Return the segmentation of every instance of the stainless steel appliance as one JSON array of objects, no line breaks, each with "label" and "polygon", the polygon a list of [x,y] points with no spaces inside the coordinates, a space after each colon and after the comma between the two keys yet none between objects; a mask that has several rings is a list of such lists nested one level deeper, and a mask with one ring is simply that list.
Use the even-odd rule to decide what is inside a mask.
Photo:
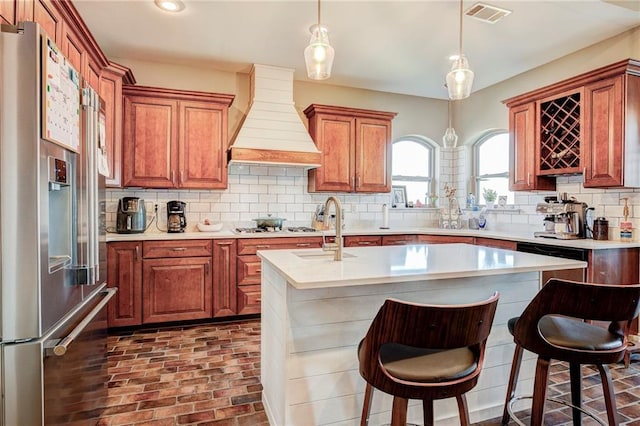
[{"label": "stainless steel appliance", "polygon": [[[517,242],[517,251],[555,257],[584,261],[588,262],[588,250],[584,249],[569,247],[535,243],[521,242]],[[567,270],[546,271],[542,272],[542,284],[546,283],[549,279],[554,278],[564,279],[578,281],[584,281],[586,274],[585,269],[565,269]]]},{"label": "stainless steel appliance", "polygon": [[239,234],[248,233],[299,233],[320,232],[313,228],[302,226],[295,227],[278,228],[270,227],[237,227],[232,231]]},{"label": "stainless steel appliance", "polygon": [[537,203],[536,212],[546,215],[543,221],[545,230],[534,232],[534,236],[539,237],[562,239],[577,239],[586,238],[586,213],[588,209],[587,204],[573,200],[564,200],[561,202],[553,202]]},{"label": "stainless steel appliance", "polygon": [[171,201],[167,203],[167,229],[169,233],[177,233],[184,232],[187,224],[185,215],[186,203],[179,201]]},{"label": "stainless steel appliance", "polygon": [[104,147],[104,107],[95,91],[84,87],[78,75],[35,23],[25,23],[19,28],[2,27],[0,34],[0,172],[1,316],[0,365],[3,402],[0,408],[0,424],[12,425],[64,424],[74,419],[74,413],[84,412],[87,417],[93,408],[87,396],[67,398],[88,391],[91,398],[106,396],[106,304],[116,291],[106,289],[106,257],[104,179],[99,173]]},{"label": "stainless steel appliance", "polygon": [[116,229],[117,233],[122,233],[126,234],[135,233],[143,233],[146,229],[146,209],[144,200],[137,197],[124,197],[119,200],[118,205],[116,221]]}]

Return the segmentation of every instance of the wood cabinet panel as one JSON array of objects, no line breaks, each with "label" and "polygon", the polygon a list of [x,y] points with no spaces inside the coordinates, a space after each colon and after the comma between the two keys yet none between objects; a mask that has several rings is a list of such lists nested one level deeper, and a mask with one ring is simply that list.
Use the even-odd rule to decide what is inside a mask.
[{"label": "wood cabinet panel", "polygon": [[521,190],[551,190],[555,189],[555,179],[547,176],[538,176],[536,172],[537,165],[535,128],[536,130],[536,106],[534,101],[526,104],[511,108],[509,112],[509,138],[510,148],[509,157],[510,165],[509,180],[510,190],[514,191]]},{"label": "wood cabinet panel", "polygon": [[237,271],[236,240],[214,240],[213,245],[213,317],[220,317],[234,315],[237,313]]},{"label": "wood cabinet panel", "polygon": [[588,265],[586,273],[586,280],[589,282],[607,284],[635,284],[640,282],[640,248],[621,248],[616,249],[590,250],[588,258]]},{"label": "wood cabinet panel", "polygon": [[623,185],[623,148],[624,144],[623,123],[623,76],[613,78],[601,81],[585,86],[584,95],[584,104],[586,115],[584,133],[584,138],[587,145],[584,178],[584,187],[614,187]]},{"label": "wood cabinet panel", "polygon": [[34,21],[33,17],[34,7],[34,0],[16,0],[15,2],[16,12],[16,16],[15,23],[26,21]]},{"label": "wood cabinet panel", "polygon": [[247,286],[242,286],[238,287],[238,314],[240,315],[259,314],[261,309],[261,285],[249,285]]},{"label": "wood cabinet panel", "polygon": [[59,43],[61,51],[78,73],[83,74],[84,51],[84,47],[72,28],[65,22],[62,23],[62,34],[60,43]]},{"label": "wood cabinet panel", "polygon": [[150,323],[210,318],[212,314],[212,292],[211,257],[191,257],[193,258],[161,259],[143,259],[143,323]]},{"label": "wood cabinet panel", "polygon": [[6,23],[4,24],[14,25],[16,22],[16,4],[17,0],[0,0],[0,23]]},{"label": "wood cabinet panel", "polygon": [[145,241],[143,245],[143,256],[145,259],[150,258],[164,258],[187,257],[199,257],[212,255],[212,240],[168,240],[166,241]]},{"label": "wood cabinet panel", "polygon": [[312,104],[304,112],[309,120],[309,132],[321,153],[321,167],[308,171],[308,192],[365,192],[370,193],[391,192],[391,121],[396,113]]},{"label": "wood cabinet panel", "polygon": [[476,237],[475,240],[475,244],[495,248],[506,249],[516,251],[517,247],[517,243],[514,241],[496,239],[492,238]]},{"label": "wood cabinet panel", "polygon": [[99,87],[99,93],[105,104],[106,149],[109,168],[109,176],[106,176],[105,183],[107,187],[120,187],[122,184],[122,172],[121,168],[122,158],[122,95],[123,73],[108,67],[103,69],[100,78]]},{"label": "wood cabinet panel", "polygon": [[226,107],[221,105],[202,102],[182,101],[179,105],[179,117],[181,117],[178,155],[180,163],[180,179],[179,186],[192,188],[215,189],[223,189],[227,187],[227,161],[226,157],[227,143],[227,120]]},{"label": "wood cabinet panel", "polygon": [[344,239],[344,247],[355,247],[374,246],[378,246],[382,245],[382,236],[346,236]]},{"label": "wood cabinet panel", "polygon": [[419,235],[388,235],[390,236],[384,235],[386,236],[382,236],[382,246],[398,245],[402,245],[419,244]]},{"label": "wood cabinet panel", "polygon": [[107,307],[109,327],[133,326],[142,324],[142,242],[116,242],[107,244],[107,287],[117,287],[118,291]]},{"label": "wood cabinet panel", "polygon": [[257,284],[261,284],[261,259],[256,255],[237,256],[237,282],[238,286]]},{"label": "wood cabinet panel", "polygon": [[262,238],[238,239],[238,255],[255,255],[258,250],[280,249],[311,248],[318,248],[322,247],[322,237],[285,237],[283,238]]},{"label": "wood cabinet panel", "polygon": [[355,192],[382,193],[391,191],[391,124],[390,120],[382,120],[367,118],[358,118],[356,125],[356,133],[355,156],[356,160],[355,187]]},{"label": "wood cabinet panel", "polygon": [[55,41],[59,47],[62,36],[62,17],[56,9],[51,1],[47,0],[33,0],[33,20],[38,23],[39,23],[49,37]]},{"label": "wood cabinet panel", "polygon": [[174,174],[177,169],[177,156],[172,154],[176,149],[175,145],[178,133],[177,124],[177,101],[168,99],[161,99],[137,96],[124,96],[123,169],[123,186],[134,186],[150,188],[174,188]]},{"label": "wood cabinet panel", "polygon": [[82,74],[85,79],[86,83],[93,89],[98,93],[100,88],[100,83],[101,67],[96,61],[92,59],[90,55],[85,55],[85,60],[84,69]]},{"label": "wood cabinet panel", "polygon": [[474,244],[474,237],[462,236],[433,235],[418,235],[418,243],[435,244],[462,243]]}]

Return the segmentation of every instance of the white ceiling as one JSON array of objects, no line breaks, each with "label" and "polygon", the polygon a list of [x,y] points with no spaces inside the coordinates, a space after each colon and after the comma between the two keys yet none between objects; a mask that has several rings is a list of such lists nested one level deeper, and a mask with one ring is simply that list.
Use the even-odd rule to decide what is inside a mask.
[{"label": "white ceiling", "polygon": [[[151,0],[73,0],[74,4],[108,57],[191,64],[235,72],[249,72],[252,63],[294,68],[298,80],[306,79],[303,51],[309,41],[309,27],[317,21],[317,2],[313,0],[257,0],[183,0],[187,9],[177,14],[160,11]],[[376,0],[323,0],[322,5],[322,22],[329,28],[330,40],[336,51],[332,77],[325,83],[397,93],[445,99],[444,79],[450,65],[448,57],[457,51],[459,2],[455,0],[380,1]],[[595,0],[534,1],[530,0],[488,0],[484,3],[514,11],[494,25],[464,16],[463,49],[475,73],[474,92],[640,25],[640,0],[605,1]],[[477,2],[464,0],[464,10]]]}]

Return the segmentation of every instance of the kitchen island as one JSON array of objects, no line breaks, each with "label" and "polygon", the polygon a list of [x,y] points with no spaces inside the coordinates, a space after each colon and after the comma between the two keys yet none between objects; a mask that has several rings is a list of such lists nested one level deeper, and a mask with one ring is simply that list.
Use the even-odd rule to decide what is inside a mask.
[{"label": "kitchen island", "polygon": [[[467,397],[472,422],[501,416],[514,345],[505,325],[508,319],[519,314],[540,288],[541,271],[580,268],[588,266],[583,262],[465,244],[421,245],[345,248],[342,261],[333,261],[333,252],[324,252],[319,249],[258,251],[262,264],[262,301],[261,379],[263,386],[263,402],[271,425],[296,426],[332,424],[359,425],[365,382],[359,375],[356,348],[386,297],[421,303],[465,303],[486,299],[495,291],[500,291],[500,298],[491,334],[488,341],[484,367],[477,386]],[[378,391],[374,395],[370,421],[371,426],[390,422],[391,397]],[[435,418],[439,424],[459,424],[455,399],[435,402]],[[532,389],[535,361],[530,354],[523,361],[518,390]],[[422,423],[420,401],[410,401],[408,422]]]}]

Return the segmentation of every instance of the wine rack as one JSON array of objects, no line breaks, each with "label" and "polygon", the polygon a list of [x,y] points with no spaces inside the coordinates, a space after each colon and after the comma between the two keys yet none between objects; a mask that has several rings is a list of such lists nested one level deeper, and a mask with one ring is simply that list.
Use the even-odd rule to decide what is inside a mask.
[{"label": "wine rack", "polygon": [[575,173],[581,173],[580,162],[580,91],[540,103],[540,175],[553,175]]}]

